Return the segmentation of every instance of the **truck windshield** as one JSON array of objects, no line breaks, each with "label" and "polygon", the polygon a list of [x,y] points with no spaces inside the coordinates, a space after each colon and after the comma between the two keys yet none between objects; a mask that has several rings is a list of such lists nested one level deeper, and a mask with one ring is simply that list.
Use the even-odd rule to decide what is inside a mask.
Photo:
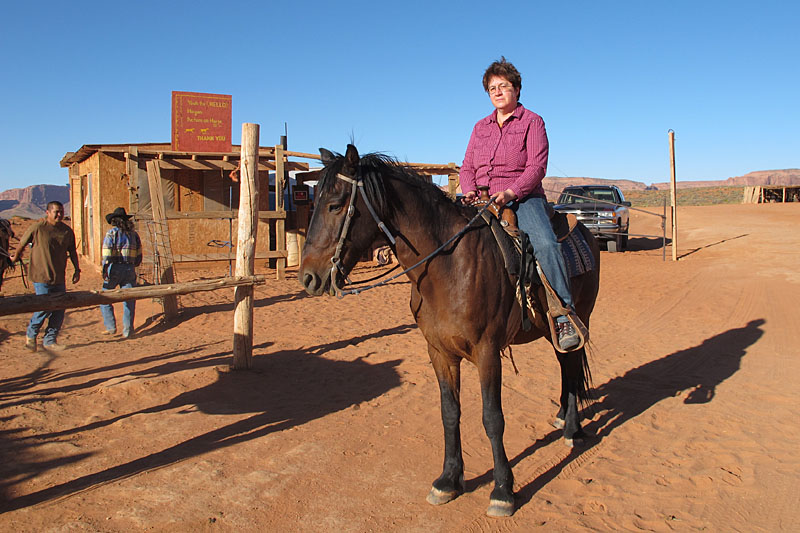
[{"label": "truck windshield", "polygon": [[585,191],[581,189],[579,190],[574,190],[564,191],[559,199],[559,204],[567,204],[584,203],[589,201],[588,199],[580,197],[582,196],[585,197],[590,195]]}]

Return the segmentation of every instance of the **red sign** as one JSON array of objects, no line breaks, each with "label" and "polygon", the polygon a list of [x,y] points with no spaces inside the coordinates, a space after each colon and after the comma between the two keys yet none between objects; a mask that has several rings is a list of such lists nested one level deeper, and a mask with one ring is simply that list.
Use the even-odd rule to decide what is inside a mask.
[{"label": "red sign", "polygon": [[226,95],[172,91],[172,147],[173,151],[190,152],[231,152],[232,96]]},{"label": "red sign", "polygon": [[293,200],[295,204],[300,205],[304,205],[308,203],[308,190],[301,189],[295,188],[293,191]]}]

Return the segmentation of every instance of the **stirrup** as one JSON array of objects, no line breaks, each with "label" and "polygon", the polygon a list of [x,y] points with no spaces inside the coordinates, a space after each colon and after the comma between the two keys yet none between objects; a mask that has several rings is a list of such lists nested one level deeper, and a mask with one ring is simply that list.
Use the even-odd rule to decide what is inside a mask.
[{"label": "stirrup", "polygon": [[[547,279],[537,261],[537,270],[545,290],[549,310],[545,314],[546,319],[551,333],[551,343],[556,351],[560,353],[566,353],[582,349],[589,339],[589,331],[572,308],[565,308]],[[579,344],[575,347],[567,351],[561,349],[555,324],[555,319],[553,315],[558,316],[566,316],[568,320],[573,326],[579,337]]]},{"label": "stirrup", "polygon": [[546,313],[547,322],[549,326],[551,334],[551,343],[555,349],[560,353],[567,353],[582,349],[589,340],[589,332],[581,320],[573,310],[569,309],[567,314],[565,315],[574,328],[579,338],[579,344],[569,350],[563,350],[560,346],[555,319],[550,313]]}]

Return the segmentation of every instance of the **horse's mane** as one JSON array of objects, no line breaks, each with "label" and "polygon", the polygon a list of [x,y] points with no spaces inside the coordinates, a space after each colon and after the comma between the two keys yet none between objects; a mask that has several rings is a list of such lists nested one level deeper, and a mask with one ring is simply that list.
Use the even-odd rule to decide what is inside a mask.
[{"label": "horse's mane", "polygon": [[[430,182],[411,167],[386,154],[376,152],[366,154],[360,157],[356,177],[363,179],[366,196],[381,216],[390,216],[396,213],[398,206],[387,197],[387,186],[389,181],[397,181],[417,191],[414,201],[422,206],[421,212],[429,214],[435,221],[443,210],[454,210],[469,220],[476,210],[471,207],[466,207],[448,197],[439,187]],[[327,166],[319,182],[320,192],[332,189],[336,181],[336,174],[342,170],[345,156],[334,154],[335,160]]]},{"label": "horse's mane", "polygon": [[4,233],[9,237],[13,237],[15,236],[13,231],[12,226],[10,221],[0,217],[0,232]]}]

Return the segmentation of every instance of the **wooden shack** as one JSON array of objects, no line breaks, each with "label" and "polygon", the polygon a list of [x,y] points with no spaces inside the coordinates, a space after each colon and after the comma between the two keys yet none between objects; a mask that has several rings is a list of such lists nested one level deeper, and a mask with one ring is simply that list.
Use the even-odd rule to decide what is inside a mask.
[{"label": "wooden shack", "polygon": [[770,185],[764,185],[762,186],[745,186],[743,196],[743,203],[772,203],[795,202],[800,201],[800,186]]},{"label": "wooden shack", "polygon": [[[231,153],[192,153],[171,151],[171,144],[161,143],[140,144],[84,145],[78,151],[66,153],[60,163],[69,173],[72,224],[76,235],[78,251],[94,264],[100,266],[102,240],[109,227],[104,216],[120,206],[135,216],[137,229],[145,245],[145,263],[139,274],[157,284],[165,268],[190,263],[214,261],[224,272],[236,256],[232,247],[236,242],[239,190],[236,171],[240,163],[240,146],[233,146]],[[286,265],[286,228],[287,212],[284,205],[284,195],[289,171],[308,171],[308,163],[288,160],[287,152],[280,146],[259,148],[259,197],[256,254],[257,265],[265,265],[271,260],[281,279]]]}]

